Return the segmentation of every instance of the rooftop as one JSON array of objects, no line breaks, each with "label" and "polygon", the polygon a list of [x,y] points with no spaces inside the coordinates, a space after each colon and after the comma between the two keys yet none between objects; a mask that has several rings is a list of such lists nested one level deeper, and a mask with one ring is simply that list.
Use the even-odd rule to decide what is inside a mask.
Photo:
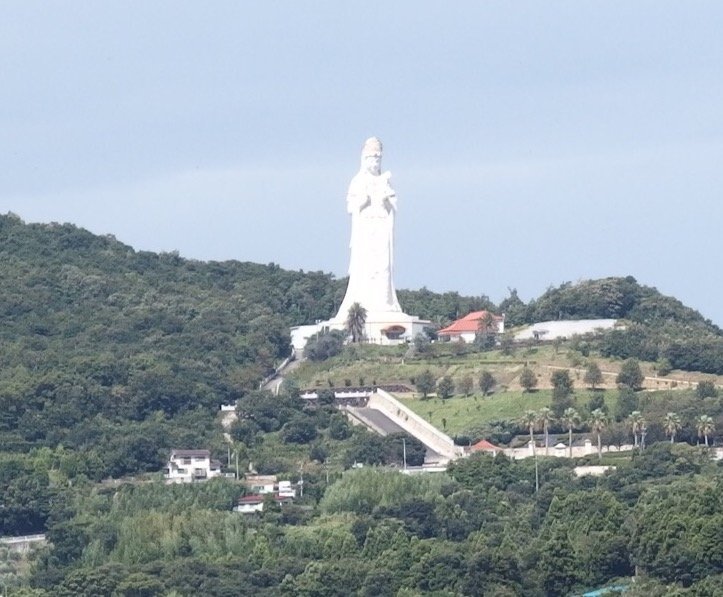
[{"label": "rooftop", "polygon": [[480,328],[480,323],[487,315],[491,316],[497,325],[504,320],[504,316],[498,316],[485,310],[472,312],[462,318],[457,320],[446,328],[439,330],[438,334],[472,333],[477,332]]},{"label": "rooftop", "polygon": [[496,446],[487,440],[483,439],[469,447],[471,451],[492,451],[496,452],[498,451],[502,451],[502,448]]},{"label": "rooftop", "polygon": [[171,458],[177,457],[184,458],[210,458],[210,450],[181,450],[175,449],[171,451]]}]

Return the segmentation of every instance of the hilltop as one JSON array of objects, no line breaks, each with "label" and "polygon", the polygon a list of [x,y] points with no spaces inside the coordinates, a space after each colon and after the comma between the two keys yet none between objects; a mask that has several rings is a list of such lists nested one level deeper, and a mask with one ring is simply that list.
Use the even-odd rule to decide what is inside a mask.
[{"label": "hilltop", "polygon": [[[334,406],[332,393],[320,393],[318,404],[304,404],[294,383],[284,384],[279,396],[256,390],[262,377],[289,353],[289,326],[329,318],[338,304],[345,283],[321,272],[288,272],[273,264],[201,262],[135,250],[111,237],[99,237],[69,224],[29,225],[10,215],[0,217],[0,304],[2,352],[0,374],[0,535],[46,532],[49,544],[31,557],[32,567],[17,566],[7,550],[0,550],[0,570],[5,586],[24,584],[23,595],[236,595],[240,592],[260,595],[565,594],[631,576],[637,566],[657,588],[679,580],[702,591],[721,585],[714,562],[695,567],[690,563],[720,559],[719,545],[699,538],[714,537],[721,521],[698,514],[720,491],[720,468],[700,449],[661,441],[646,452],[619,460],[617,473],[597,480],[576,478],[573,461],[540,458],[537,490],[533,463],[483,455],[457,461],[446,474],[415,477],[398,474],[398,466],[424,459],[424,446],[405,436],[379,437],[350,425]],[[555,288],[527,306],[513,296],[494,306],[487,298],[400,290],[404,309],[443,324],[474,309],[504,310],[513,326],[538,318],[624,316],[627,329],[562,343],[483,349],[439,343],[392,347],[350,346],[326,362],[304,362],[293,373],[299,385],[326,387],[395,382],[413,387],[424,370],[456,380],[489,371],[498,379],[492,394],[408,400],[419,413],[452,432],[512,442],[520,430],[517,411],[550,403],[549,367],[567,367],[574,377],[574,398],[582,411],[593,398],[615,409],[616,392],[608,377],[594,393],[587,390],[574,373],[594,360],[610,375],[621,367],[620,351],[654,350],[657,359],[643,364],[644,373],[664,383],[712,379],[707,375],[671,370],[673,359],[694,353],[671,348],[693,342],[720,343],[720,330],[694,311],[629,279],[608,279]],[[209,448],[228,470],[251,468],[304,483],[297,503],[248,518],[230,510],[247,488],[230,478],[183,486],[165,486],[158,475],[171,448]],[[666,439],[662,428],[651,423],[674,406],[684,422],[678,439],[695,443],[690,417],[703,410],[721,419],[721,399],[678,389],[638,393],[641,407],[650,420],[649,441]],[[685,552],[673,569],[665,554],[658,554],[660,510],[681,519],[676,528],[705,530],[677,539]],[[217,406],[236,400],[239,420],[222,435]],[[541,390],[522,393],[518,374],[524,365],[539,373]],[[589,296],[595,287],[623,289],[595,302]],[[668,500],[663,491],[673,484],[679,501]],[[622,422],[608,433],[630,434]],[[637,529],[632,539],[625,521]]]},{"label": "hilltop", "polygon": [[[39,446],[77,450],[95,457],[82,459],[84,472],[94,478],[157,469],[171,445],[223,445],[213,420],[219,405],[233,401],[257,387],[258,381],[289,353],[288,327],[330,317],[341,300],[345,282],[322,272],[288,272],[274,264],[263,265],[234,261],[208,263],[180,258],[177,254],[137,251],[110,236],[98,236],[70,224],[26,224],[10,213],[0,218],[0,305],[2,353],[0,375],[0,435],[6,450],[23,451]],[[489,309],[507,313],[508,326],[557,317],[621,317],[628,322],[627,328],[596,339],[593,347],[602,357],[621,358],[633,356],[672,368],[723,373],[723,339],[720,329],[691,309],[627,277],[568,284],[550,290],[526,305],[513,293],[498,306],[484,296],[465,297],[453,292],[438,294],[425,289],[398,292],[404,310],[443,324],[474,309]],[[338,371],[341,384],[350,376],[355,385],[362,376],[370,383],[383,374]],[[409,382],[410,372],[390,368],[383,376]],[[303,385],[316,380],[300,378]]]}]

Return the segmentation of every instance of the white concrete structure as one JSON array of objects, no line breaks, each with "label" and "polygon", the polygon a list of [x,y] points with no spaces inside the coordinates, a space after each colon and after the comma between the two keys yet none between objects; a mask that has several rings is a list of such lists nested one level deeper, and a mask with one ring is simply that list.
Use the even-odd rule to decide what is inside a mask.
[{"label": "white concrete structure", "polygon": [[[503,453],[507,456],[514,459],[522,459],[531,457],[536,453],[538,457],[545,457],[545,449],[543,445],[537,445],[533,448],[532,442],[527,442],[524,447],[503,449]],[[597,448],[590,439],[585,439],[582,445],[573,445],[572,450],[572,457],[577,458],[597,454]],[[558,443],[548,448],[548,456],[555,457],[566,458],[570,456],[570,451],[568,446],[563,443]],[[633,450],[635,446],[629,445],[603,445],[601,449],[601,453],[607,453],[628,452]]]},{"label": "white concrete structure", "polygon": [[379,389],[369,398],[368,408],[379,410],[402,429],[442,456],[444,459],[451,460],[464,456],[465,452],[463,447],[455,445],[452,439],[384,390]]},{"label": "white concrete structure", "polygon": [[351,304],[358,302],[370,313],[401,313],[393,280],[394,223],[397,210],[396,194],[390,183],[391,172],[381,172],[382,143],[374,136],[365,142],[362,152],[360,171],[352,178],[347,195],[347,210],[351,217],[351,229],[349,279],[346,294],[335,320],[345,320]]},{"label": "white concrete structure", "polygon": [[221,475],[221,466],[219,462],[210,458],[210,451],[206,450],[172,450],[164,476],[167,483],[182,483],[202,481]]},{"label": "white concrete structure", "polygon": [[515,340],[529,340],[533,339],[546,341],[547,340],[563,339],[570,338],[576,335],[583,335],[589,333],[595,333],[599,331],[613,329],[619,320],[613,319],[594,319],[592,320],[572,320],[550,321],[536,323],[520,331],[515,334]]},{"label": "white concrete structure", "polygon": [[577,477],[590,476],[601,476],[610,470],[614,471],[618,468],[614,466],[596,465],[590,465],[588,466],[578,466],[573,469],[574,473]]},{"label": "white concrete structure", "polygon": [[349,280],[345,296],[337,314],[332,320],[309,326],[302,326],[292,329],[292,344],[300,350],[311,336],[326,329],[345,330],[349,309],[355,303],[361,304],[367,311],[365,334],[367,341],[380,344],[392,344],[410,340],[431,323],[403,313],[398,301],[393,278],[394,256],[394,227],[397,209],[397,197],[390,183],[390,173],[381,171],[382,143],[374,136],[365,142],[361,158],[361,168],[351,181],[347,196],[347,210],[351,216],[351,228]]}]

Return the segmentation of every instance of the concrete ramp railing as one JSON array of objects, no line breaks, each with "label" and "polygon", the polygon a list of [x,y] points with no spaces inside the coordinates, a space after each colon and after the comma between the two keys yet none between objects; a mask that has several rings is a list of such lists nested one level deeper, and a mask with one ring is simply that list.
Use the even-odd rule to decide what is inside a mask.
[{"label": "concrete ramp railing", "polygon": [[460,446],[456,446],[451,438],[439,430],[384,390],[379,389],[371,395],[367,406],[380,411],[400,427],[442,456],[451,460],[464,456],[464,449]]}]

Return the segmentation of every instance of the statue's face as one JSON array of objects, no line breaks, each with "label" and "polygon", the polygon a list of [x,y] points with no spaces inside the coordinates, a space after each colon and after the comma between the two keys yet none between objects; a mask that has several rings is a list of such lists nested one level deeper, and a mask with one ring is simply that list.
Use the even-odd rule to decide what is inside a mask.
[{"label": "statue's face", "polygon": [[365,170],[369,173],[373,175],[380,175],[381,171],[381,154],[372,154],[363,156],[363,166]]}]

